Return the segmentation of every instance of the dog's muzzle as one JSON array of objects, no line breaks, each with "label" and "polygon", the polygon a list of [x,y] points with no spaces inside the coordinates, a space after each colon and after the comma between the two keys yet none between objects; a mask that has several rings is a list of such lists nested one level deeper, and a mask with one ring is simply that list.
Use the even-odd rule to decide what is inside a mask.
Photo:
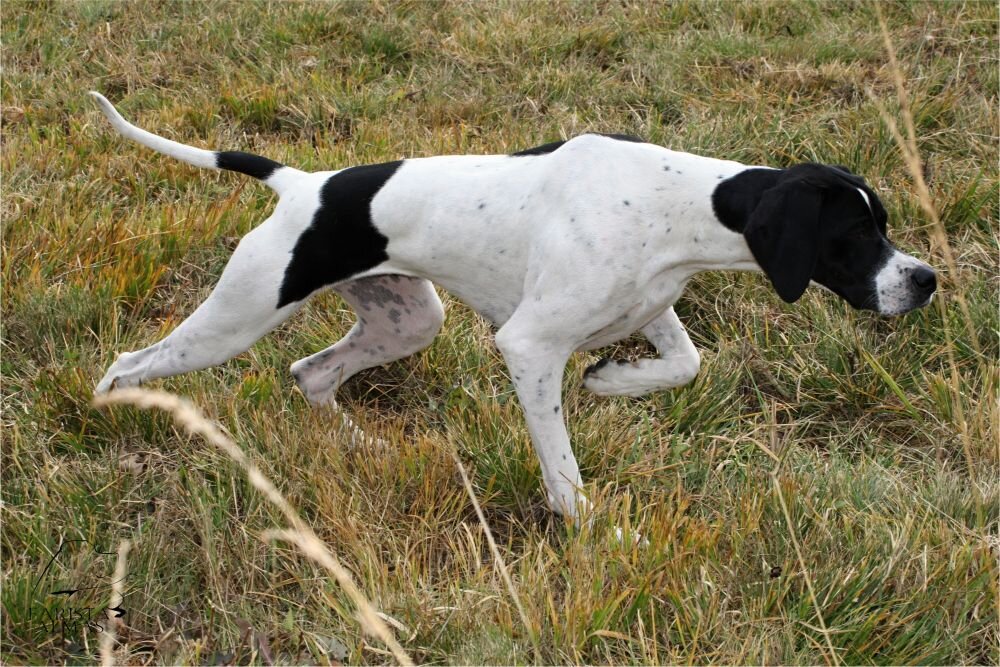
[{"label": "dog's muzzle", "polygon": [[875,279],[875,286],[877,302],[877,313],[888,316],[900,315],[929,304],[937,287],[937,280],[935,272],[931,267],[911,256],[896,251],[877,273]]}]

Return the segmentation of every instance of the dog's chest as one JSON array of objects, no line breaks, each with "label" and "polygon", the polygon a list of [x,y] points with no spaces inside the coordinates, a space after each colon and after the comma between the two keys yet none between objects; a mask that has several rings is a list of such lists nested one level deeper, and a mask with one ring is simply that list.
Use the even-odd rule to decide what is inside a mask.
[{"label": "dog's chest", "polygon": [[641,290],[633,293],[630,298],[623,298],[608,305],[605,311],[610,322],[585,333],[585,338],[577,348],[578,352],[601,348],[624,339],[647,325],[679,299],[687,283],[688,277],[672,272],[667,272],[655,278]]}]

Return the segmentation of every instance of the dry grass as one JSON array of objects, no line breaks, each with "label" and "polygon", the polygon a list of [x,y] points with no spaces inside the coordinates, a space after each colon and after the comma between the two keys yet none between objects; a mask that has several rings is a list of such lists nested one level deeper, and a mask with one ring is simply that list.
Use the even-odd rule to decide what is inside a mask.
[{"label": "dry grass", "polygon": [[[273,484],[232,440],[225,435],[188,402],[169,393],[132,388],[113,392],[94,398],[95,407],[126,404],[146,409],[157,408],[169,412],[176,422],[191,434],[200,436],[223,451],[244,470],[251,484],[282,512],[291,527],[285,530],[267,531],[261,536],[266,539],[280,539],[294,543],[307,556],[328,571],[356,605],[362,628],[385,643],[401,665],[413,665],[412,661],[399,644],[381,617],[357,586],[350,574],[303,520]],[[116,568],[115,584],[119,589],[123,574]],[[120,604],[120,589],[113,604]],[[124,555],[120,550],[119,563],[123,561]]]},{"label": "dry grass", "polygon": [[[203,407],[333,552],[413,661],[444,663],[994,663],[998,655],[997,532],[1000,517],[997,271],[997,15],[990,3],[649,3],[17,3],[0,4],[4,79],[0,95],[3,243],[2,657],[4,664],[99,660],[99,631],[64,623],[70,609],[105,607],[114,558],[94,552],[131,542],[115,656],[125,663],[384,663],[397,659],[361,628],[356,598],[285,542],[258,539],[288,522],[226,457],[155,412],[90,407],[91,389],[116,352],[144,347],[178,324],[209,291],[236,240],[268,214],[273,195],[240,177],[197,171],[123,142],[109,130],[84,92],[100,89],[142,126],[196,145],[256,151],[307,170],[450,152],[507,152],[588,130],[635,133],[674,148],[776,166],[807,159],[848,165],[878,189],[890,213],[891,238],[941,269],[942,292],[934,307],[892,321],[853,311],[821,292],[781,305],[758,275],[707,275],[696,280],[677,308],[705,359],[694,384],[642,400],[597,398],[579,389],[580,373],[596,356],[574,356],[565,383],[571,436],[598,513],[593,525],[576,532],[548,514],[520,410],[486,323],[446,296],[446,329],[426,352],[351,380],[340,400],[362,429],[384,440],[346,446],[342,421],[309,407],[293,387],[287,365],[343,336],[353,317],[339,300],[325,295],[246,354],[221,367],[157,383]],[[44,585],[98,586],[67,601],[33,589],[43,572]],[[613,525],[642,533],[648,548],[614,541]],[[620,357],[649,353],[636,339],[611,350]],[[881,12],[898,65],[894,68],[878,21]],[[451,452],[468,471],[471,499]]]}]

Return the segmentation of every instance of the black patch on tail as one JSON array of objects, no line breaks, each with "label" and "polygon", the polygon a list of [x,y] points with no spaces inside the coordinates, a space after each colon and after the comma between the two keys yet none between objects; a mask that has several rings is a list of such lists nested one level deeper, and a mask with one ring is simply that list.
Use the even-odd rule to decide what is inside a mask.
[{"label": "black patch on tail", "polygon": [[226,151],[216,153],[216,166],[221,169],[239,172],[261,180],[266,180],[277,170],[285,165],[264,157],[237,151]]},{"label": "black patch on tail", "polygon": [[343,280],[373,267],[388,259],[386,251],[388,239],[376,229],[372,221],[370,207],[373,198],[401,165],[402,161],[348,168],[329,178],[320,191],[320,205],[309,228],[299,238],[292,252],[292,258],[286,269],[279,295],[278,308],[306,298],[316,290]]}]

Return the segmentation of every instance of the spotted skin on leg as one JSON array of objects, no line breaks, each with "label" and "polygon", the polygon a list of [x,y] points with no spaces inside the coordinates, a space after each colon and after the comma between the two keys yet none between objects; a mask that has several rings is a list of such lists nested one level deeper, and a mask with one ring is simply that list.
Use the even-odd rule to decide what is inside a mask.
[{"label": "spotted skin on leg", "polygon": [[313,405],[333,405],[336,390],[348,379],[361,370],[381,365],[406,357],[427,347],[439,331],[444,319],[443,306],[431,283],[426,280],[397,275],[384,275],[360,279],[336,286],[335,291],[352,307],[359,319],[345,337],[331,347],[295,362],[291,367],[291,371],[304,395]]}]

